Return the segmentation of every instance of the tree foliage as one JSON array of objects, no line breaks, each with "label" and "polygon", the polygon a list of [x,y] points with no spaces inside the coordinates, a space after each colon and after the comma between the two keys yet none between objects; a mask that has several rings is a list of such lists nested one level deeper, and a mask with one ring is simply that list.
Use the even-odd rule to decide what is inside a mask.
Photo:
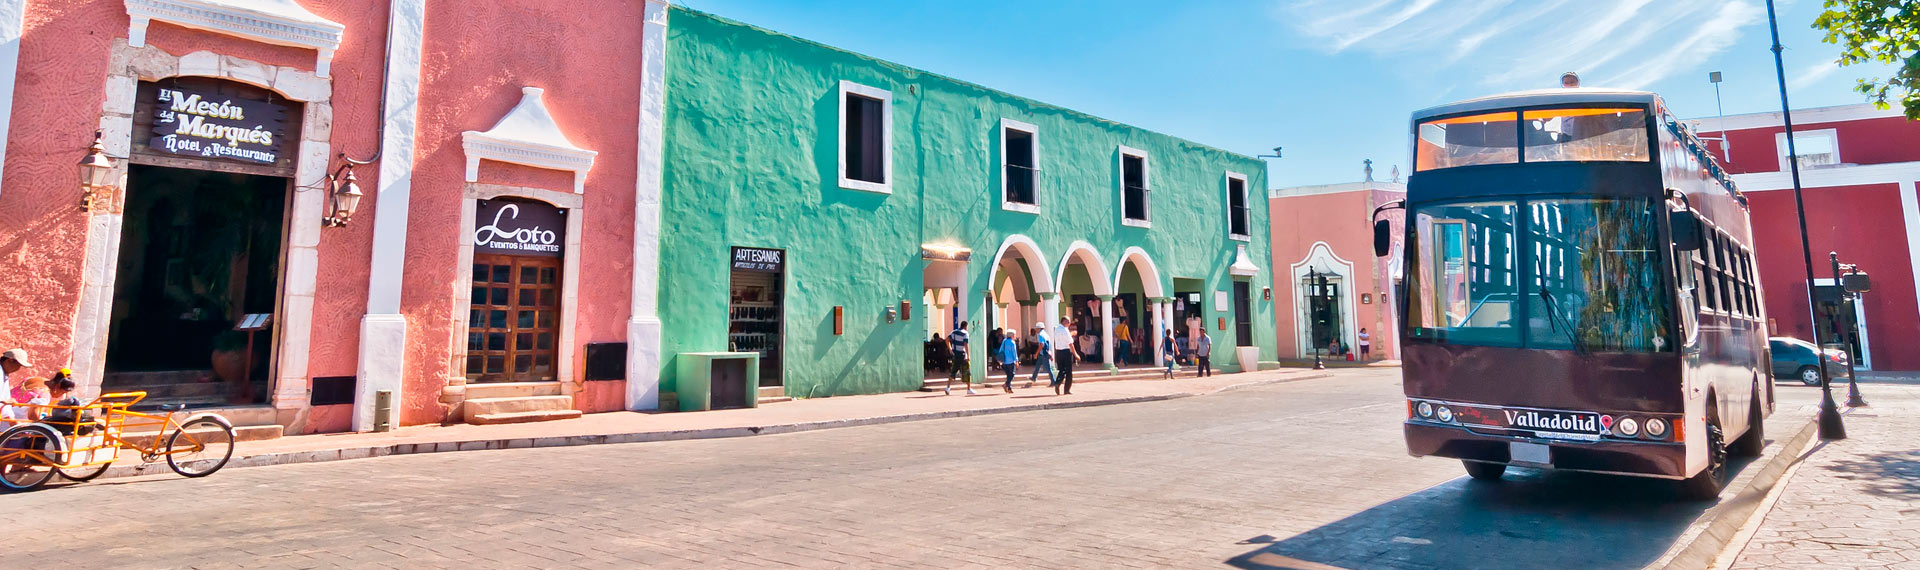
[{"label": "tree foliage", "polygon": [[1825,0],[1825,11],[1816,19],[1812,27],[1827,32],[1824,41],[1842,47],[1838,63],[1843,66],[1864,63],[1882,63],[1896,65],[1892,78],[1859,80],[1856,90],[1872,99],[1880,108],[1887,108],[1889,98],[1896,98],[1901,102],[1908,119],[1920,120],[1920,0]]}]

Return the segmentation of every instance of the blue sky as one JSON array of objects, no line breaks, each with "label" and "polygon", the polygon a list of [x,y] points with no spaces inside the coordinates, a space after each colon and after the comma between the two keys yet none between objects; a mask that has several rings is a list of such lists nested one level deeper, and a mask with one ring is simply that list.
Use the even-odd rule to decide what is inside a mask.
[{"label": "blue sky", "polygon": [[[1492,93],[1557,86],[1560,72],[1578,71],[1588,86],[1646,89],[1662,93],[1676,113],[1689,118],[1716,113],[1708,71],[1723,71],[1722,97],[1727,114],[1780,109],[1763,0],[975,0],[675,0],[688,7],[1241,153],[1265,154],[1275,145],[1285,146],[1285,159],[1269,162],[1270,187],[1358,181],[1363,159],[1374,159],[1377,179],[1407,161],[1407,118],[1414,109]],[[1859,103],[1864,99],[1851,90],[1856,78],[1888,73],[1885,67],[1834,67],[1838,49],[1809,26],[1821,9],[1819,0],[1790,0],[1777,3],[1791,98],[1795,108]]]}]

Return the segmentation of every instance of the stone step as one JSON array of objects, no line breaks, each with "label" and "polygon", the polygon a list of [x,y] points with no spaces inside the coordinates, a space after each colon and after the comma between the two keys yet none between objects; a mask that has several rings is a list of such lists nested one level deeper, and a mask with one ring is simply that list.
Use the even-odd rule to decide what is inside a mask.
[{"label": "stone step", "polygon": [[463,404],[463,415],[468,423],[475,423],[475,418],[484,415],[494,415],[549,411],[553,412],[573,410],[572,398],[568,396],[531,396],[525,397],[467,399]]},{"label": "stone step", "polygon": [[470,383],[466,385],[466,399],[469,401],[477,399],[516,398],[542,396],[562,396],[561,384],[557,382],[518,382],[516,383]]},{"label": "stone step", "polygon": [[527,411],[475,414],[467,416],[467,423],[481,425],[491,425],[571,419],[579,418],[583,415],[582,411],[571,409],[563,410],[537,410]]},{"label": "stone step", "polygon": [[778,397],[761,397],[757,400],[757,404],[762,405],[773,403],[778,403],[791,401],[795,398],[783,396]]},{"label": "stone step", "polygon": [[[235,442],[258,441],[276,439],[284,435],[284,427],[277,425],[259,425],[255,426],[234,426]],[[141,432],[124,433],[121,437],[123,441],[144,446],[151,446],[159,431],[145,431]]]},{"label": "stone step", "polygon": [[779,398],[787,396],[784,386],[762,386],[757,389],[759,398],[763,401],[769,398]]}]

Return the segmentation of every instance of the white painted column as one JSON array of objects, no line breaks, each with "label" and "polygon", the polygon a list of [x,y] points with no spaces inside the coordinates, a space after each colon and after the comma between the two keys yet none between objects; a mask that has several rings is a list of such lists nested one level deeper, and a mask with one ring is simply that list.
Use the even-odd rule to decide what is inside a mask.
[{"label": "white painted column", "polygon": [[1115,340],[1113,336],[1113,321],[1111,317],[1113,296],[1109,295],[1098,296],[1101,307],[1100,311],[1101,347],[1101,353],[1107,369],[1112,370],[1118,368],[1114,356]]},{"label": "white painted column", "polygon": [[408,216],[413,170],[424,35],[424,0],[391,0],[390,7],[381,149],[380,169],[377,189],[367,311],[361,322],[356,395],[351,429],[359,432],[373,429],[375,396],[378,391],[392,391],[395,397],[393,423],[398,424],[406,342],[406,319],[400,312]]},{"label": "white painted column", "polygon": [[[0,145],[8,139],[18,67],[18,62],[26,5],[25,0],[0,0],[0,112],[0,134]],[[4,172],[5,153],[0,151],[0,172]],[[4,185],[0,183],[0,192],[4,192]]]},{"label": "white painted column", "polygon": [[661,368],[663,364],[662,345],[662,324],[657,314],[659,255],[659,229],[664,170],[664,135],[663,126],[665,101],[666,43],[669,20],[669,4],[662,0],[647,0],[643,18],[636,188],[635,201],[631,314],[627,329],[626,391],[624,404],[627,410],[654,410],[659,408]]},{"label": "white painted column", "polygon": [[1904,229],[1912,274],[1915,278],[1915,299],[1920,302],[1920,196],[1916,195],[1918,181],[1912,180],[1899,181],[1898,189],[1905,225]]}]

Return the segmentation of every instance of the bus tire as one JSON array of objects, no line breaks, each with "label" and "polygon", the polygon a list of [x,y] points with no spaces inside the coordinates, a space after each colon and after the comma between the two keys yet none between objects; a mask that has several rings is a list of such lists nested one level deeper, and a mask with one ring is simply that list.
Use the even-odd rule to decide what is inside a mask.
[{"label": "bus tire", "polygon": [[1717,499],[1725,485],[1726,475],[1726,449],[1723,432],[1717,423],[1708,423],[1707,429],[1708,465],[1700,472],[1680,483],[1681,494],[1684,499],[1692,501],[1709,501]]},{"label": "bus tire", "polygon": [[1463,460],[1463,466],[1470,477],[1476,480],[1485,481],[1500,481],[1508,465]]},{"label": "bus tire", "polygon": [[1750,406],[1749,425],[1746,432],[1730,446],[1728,451],[1732,456],[1743,457],[1758,457],[1762,452],[1765,445],[1764,426],[1762,412],[1756,393],[1755,398]]}]

